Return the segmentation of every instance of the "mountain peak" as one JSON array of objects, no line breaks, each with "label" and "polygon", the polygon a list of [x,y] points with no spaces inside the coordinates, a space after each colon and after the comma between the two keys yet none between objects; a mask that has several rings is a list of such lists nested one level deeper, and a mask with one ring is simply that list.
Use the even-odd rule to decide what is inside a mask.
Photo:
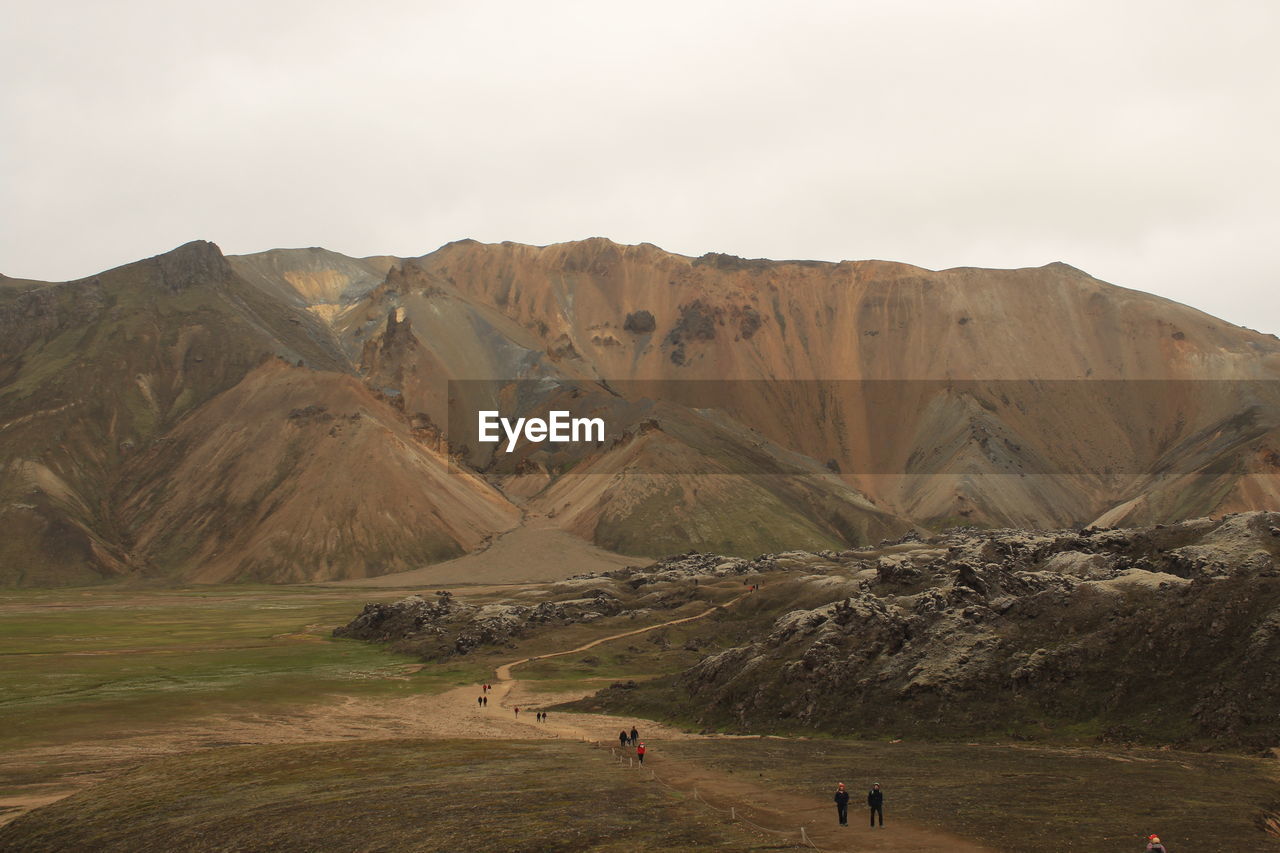
[{"label": "mountain peak", "polygon": [[162,284],[171,291],[180,291],[190,287],[222,283],[234,274],[231,267],[218,246],[210,241],[196,240],[182,245],[168,252],[149,259],[146,263],[154,263],[158,268]]},{"label": "mountain peak", "polygon": [[1043,269],[1069,273],[1088,278],[1092,278],[1092,276],[1086,272],[1063,261],[1055,261],[1042,266]]}]

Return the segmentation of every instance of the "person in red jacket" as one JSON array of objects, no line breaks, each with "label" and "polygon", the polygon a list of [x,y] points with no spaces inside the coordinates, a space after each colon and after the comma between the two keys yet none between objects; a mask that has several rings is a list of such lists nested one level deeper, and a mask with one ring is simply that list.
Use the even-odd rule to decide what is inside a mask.
[{"label": "person in red jacket", "polygon": [[642,766],[646,750],[645,744],[641,741],[636,748],[636,754],[639,762]]}]

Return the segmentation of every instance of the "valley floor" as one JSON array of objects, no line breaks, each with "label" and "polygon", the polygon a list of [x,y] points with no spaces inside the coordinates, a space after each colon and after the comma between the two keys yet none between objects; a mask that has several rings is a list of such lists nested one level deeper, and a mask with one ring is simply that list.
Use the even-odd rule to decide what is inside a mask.
[{"label": "valley floor", "polygon": [[[295,705],[209,703],[210,712],[172,721],[89,730],[63,738],[35,731],[0,755],[0,850],[157,849],[137,831],[191,832],[186,849],[214,849],[230,838],[260,849],[455,849],[459,842],[511,849],[775,849],[799,846],[823,850],[954,851],[1052,849],[1090,851],[1141,849],[1140,835],[1161,830],[1174,851],[1280,847],[1252,825],[1258,813],[1231,789],[1275,784],[1268,761],[1224,756],[985,745],[873,744],[824,739],[739,737],[691,733],[650,721],[561,712],[554,707],[596,688],[521,679],[522,666],[542,671],[558,659],[711,614],[715,607],[656,624],[596,635],[567,649],[541,645],[492,669],[454,670],[428,693],[337,689],[341,696]],[[873,772],[889,791],[886,829],[866,828],[860,792]],[[348,671],[372,682],[404,682],[430,674],[401,662]],[[644,767],[617,744],[617,732],[637,724],[649,748]],[[853,793],[849,827],[838,827],[830,799],[836,781],[846,781]],[[281,809],[275,823],[319,833],[308,845],[302,836],[273,836],[255,810]],[[313,590],[285,608],[319,600],[326,614],[346,600]],[[146,827],[128,825],[145,803],[157,810]],[[1205,801],[1189,809],[1175,798],[1200,790]],[[476,704],[483,680],[493,680],[487,707]],[[461,798],[479,807],[450,823]],[[230,813],[239,794],[251,789],[243,815]],[[342,831],[319,828],[342,814]],[[275,780],[274,794],[257,790],[263,780]],[[446,788],[427,790],[424,773]],[[542,708],[552,709],[545,723],[533,717]],[[1172,847],[1176,823],[1185,842]]]}]

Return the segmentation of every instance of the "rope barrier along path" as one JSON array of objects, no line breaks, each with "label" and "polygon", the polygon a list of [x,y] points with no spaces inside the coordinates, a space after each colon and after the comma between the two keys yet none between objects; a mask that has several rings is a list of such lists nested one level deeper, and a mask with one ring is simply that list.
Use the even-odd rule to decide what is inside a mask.
[{"label": "rope barrier along path", "polygon": [[[776,830],[756,823],[739,814],[735,806],[731,806],[727,809],[715,806],[702,797],[697,787],[693,786],[693,797],[712,810],[729,815],[731,821],[739,821],[759,831],[777,836],[792,836],[796,834],[797,830]],[[801,826],[798,831],[802,843],[816,850],[820,850],[807,835],[805,827]]]},{"label": "rope barrier along path", "polygon": [[[696,785],[692,789],[692,797],[713,811],[729,815],[730,821],[739,821],[761,832],[783,837],[799,835],[801,845],[822,853],[821,849],[808,837],[805,827],[801,826],[798,830],[778,830],[763,826],[752,821],[741,814],[736,807],[731,805],[728,809],[717,807],[702,797]],[[674,792],[683,793],[682,789],[667,782],[656,775],[656,771],[650,768],[650,779]],[[621,765],[624,756],[618,754],[617,748],[609,746],[611,756]],[[603,748],[597,740],[594,744],[599,748]],[[628,755],[628,762],[632,761]]]}]

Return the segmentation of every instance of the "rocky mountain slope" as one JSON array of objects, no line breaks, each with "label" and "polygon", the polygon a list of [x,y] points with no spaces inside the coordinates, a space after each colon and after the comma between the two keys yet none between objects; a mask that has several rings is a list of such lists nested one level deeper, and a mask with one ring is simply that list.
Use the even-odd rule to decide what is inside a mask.
[{"label": "rocky mountain slope", "polygon": [[[1280,714],[1280,675],[1273,664],[1280,652],[1280,513],[1250,513],[1143,528],[1040,531],[959,529],[870,551],[770,554],[748,563],[751,572],[785,572],[753,597],[754,627],[737,631],[749,640],[714,652],[680,675],[648,682],[617,685],[585,703],[594,709],[643,713],[743,731],[809,730],[892,737],[995,735],[1037,737],[1052,733],[1113,739],[1271,748]],[[634,573],[638,579],[708,578],[711,567],[741,566],[743,561],[697,555],[673,558]]]},{"label": "rocky mountain slope", "polygon": [[[750,261],[716,254],[693,258],[594,239],[545,247],[460,241],[417,259],[350,258],[320,249],[280,250],[228,259],[210,243],[196,243],[77,282],[50,284],[5,279],[0,295],[0,583],[44,586],[138,575],[203,580],[321,580],[385,574],[470,552],[533,516],[604,547],[639,556],[699,549],[744,555],[796,547],[841,549],[918,527],[1153,522],[1280,505],[1280,342],[1159,298],[1107,285],[1061,263],[1027,270],[928,270],[878,261],[839,263]],[[482,405],[521,417],[561,407],[606,418],[611,432],[602,444],[526,445],[507,455],[479,445],[456,417]]]}]

